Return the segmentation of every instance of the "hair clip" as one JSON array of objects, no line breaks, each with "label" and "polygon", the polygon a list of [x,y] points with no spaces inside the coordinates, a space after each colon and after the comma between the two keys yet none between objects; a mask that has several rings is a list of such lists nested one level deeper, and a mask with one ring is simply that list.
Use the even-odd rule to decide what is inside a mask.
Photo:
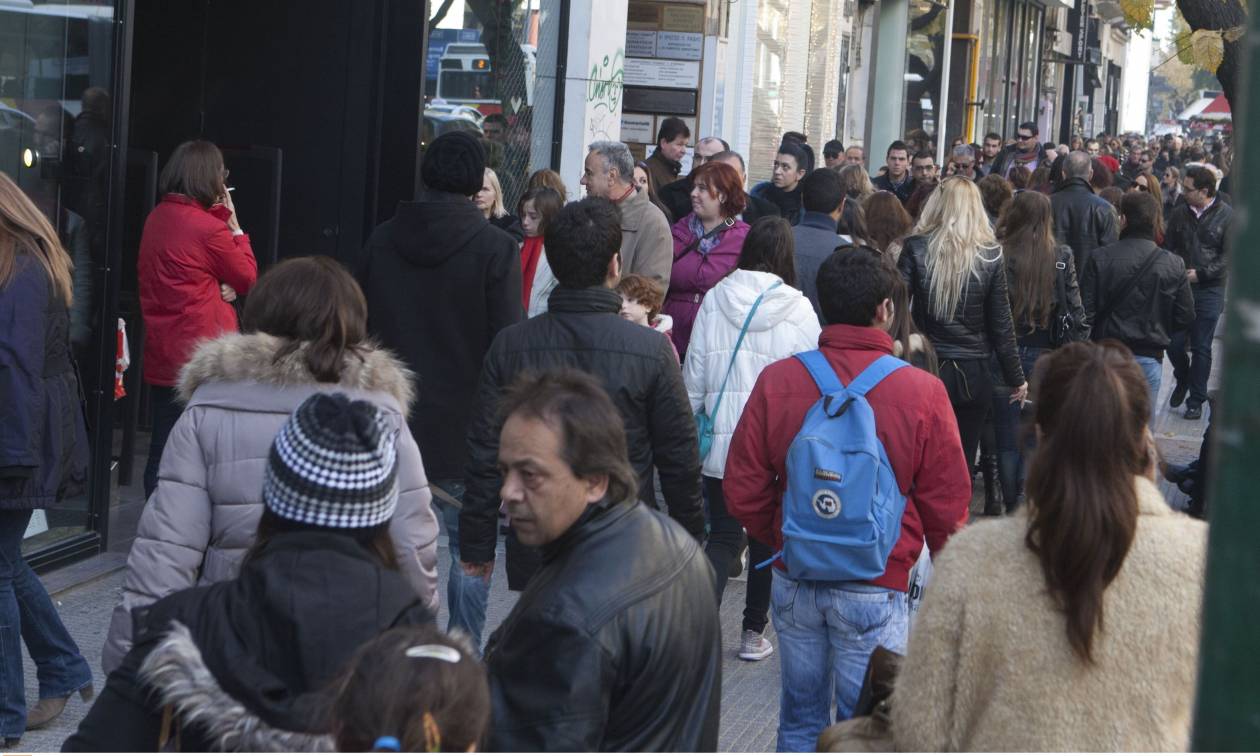
[{"label": "hair clip", "polygon": [[458,650],[449,646],[437,644],[428,644],[409,647],[405,651],[405,655],[410,658],[428,658],[453,663],[458,663],[462,657]]},{"label": "hair clip", "polygon": [[390,736],[381,736],[375,742],[373,746],[373,751],[401,752],[401,743],[396,737]]}]

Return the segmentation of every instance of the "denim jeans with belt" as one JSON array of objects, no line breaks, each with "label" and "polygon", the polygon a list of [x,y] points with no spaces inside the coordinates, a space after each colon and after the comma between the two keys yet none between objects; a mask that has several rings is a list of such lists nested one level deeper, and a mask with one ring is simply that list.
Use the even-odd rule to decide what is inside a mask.
[{"label": "denim jeans with belt", "polygon": [[[459,629],[467,633],[472,639],[477,648],[481,647],[491,581],[491,577],[483,578],[467,575],[463,570],[460,559],[459,534],[459,509],[435,496],[433,500],[441,514],[442,523],[448,538],[448,548],[451,560],[447,583],[448,630]],[[445,480],[430,482],[453,498],[462,502],[465,490],[464,481]]]},{"label": "denim jeans with belt", "polygon": [[1142,369],[1148,384],[1151,404],[1151,416],[1153,421],[1156,412],[1158,397],[1162,381],[1162,360],[1143,356],[1135,355],[1135,360]]},{"label": "denim jeans with belt", "polygon": [[27,711],[25,695],[23,658],[19,638],[24,641],[36,667],[40,699],[66,697],[92,683],[92,674],[88,664],[62,622],[49,595],[21,554],[21,544],[33,510],[0,509],[0,738],[20,737],[25,729]]},{"label": "denim jeans with belt", "polygon": [[907,593],[863,583],[835,583],[793,580],[775,568],[772,589],[772,615],[779,641],[781,676],[781,703],[777,747],[780,752],[814,752],[818,735],[831,724],[833,696],[837,722],[852,717],[871,653],[880,645],[904,654],[909,624]]},{"label": "denim jeans with belt", "polygon": [[[1224,285],[1202,286],[1192,285],[1196,316],[1194,322],[1187,331],[1180,331],[1172,335],[1168,353],[1177,383],[1186,387],[1189,393],[1186,402],[1188,406],[1200,406],[1207,401],[1207,386],[1212,364],[1212,346],[1216,327],[1224,305]],[[1186,349],[1188,341],[1192,354],[1187,356]]]}]

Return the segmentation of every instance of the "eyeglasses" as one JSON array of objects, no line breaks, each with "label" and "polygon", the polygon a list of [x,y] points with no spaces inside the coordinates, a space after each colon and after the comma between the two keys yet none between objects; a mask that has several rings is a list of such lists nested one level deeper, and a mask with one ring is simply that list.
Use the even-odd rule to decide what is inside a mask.
[{"label": "eyeglasses", "polygon": [[1030,134],[1021,134],[1017,133],[1017,138],[1022,141],[1032,139],[1036,135]]},{"label": "eyeglasses", "polygon": [[824,153],[824,157],[827,159],[838,159],[842,156],[838,153]]}]

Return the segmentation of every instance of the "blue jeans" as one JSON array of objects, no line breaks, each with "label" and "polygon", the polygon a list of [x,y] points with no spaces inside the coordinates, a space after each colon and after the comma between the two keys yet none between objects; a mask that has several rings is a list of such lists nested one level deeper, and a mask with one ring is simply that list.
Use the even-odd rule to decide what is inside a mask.
[{"label": "blue jeans", "polygon": [[[1205,287],[1192,286],[1196,317],[1194,322],[1187,331],[1180,331],[1172,335],[1168,353],[1176,381],[1188,389],[1187,406],[1200,406],[1207,401],[1207,384],[1211,371],[1213,338],[1224,303],[1224,286],[1217,285]],[[1186,354],[1187,340],[1191,350],[1191,355]]]},{"label": "blue jeans", "polygon": [[[443,526],[446,530],[451,561],[447,584],[448,631],[458,629],[469,634],[477,648],[481,647],[491,580],[470,576],[464,573],[460,560],[459,537],[459,509],[434,497],[434,503],[440,509]],[[462,502],[465,490],[464,482],[447,480],[431,482],[454,498]]]},{"label": "blue jeans", "polygon": [[[1021,440],[1021,426],[1025,411],[1031,412],[1031,406],[1026,409],[1009,401],[1009,395],[1014,387],[1001,387],[994,391],[993,402],[995,440],[999,467],[999,478],[1007,510],[1012,510],[1023,492],[1028,460],[1035,445],[1035,436],[1031,433]],[[1043,348],[1019,346],[1018,350],[1025,379],[1031,382],[1037,360],[1049,350]]]},{"label": "blue jeans", "polygon": [[853,715],[871,653],[880,645],[904,654],[908,631],[908,606],[906,593],[860,583],[826,583],[792,580],[776,568],[773,575],[772,614],[780,645],[781,703],[777,747],[779,752],[813,752],[820,732],[830,725],[833,695],[837,722]]},{"label": "blue jeans", "polygon": [[19,639],[24,641],[37,669],[40,699],[66,697],[93,682],[89,666],[63,624],[50,597],[21,554],[21,543],[33,510],[20,510],[0,510],[0,738],[20,737],[25,730],[27,712],[25,695],[23,659]]},{"label": "blue jeans", "polygon": [[1143,371],[1150,389],[1151,417],[1154,418],[1162,381],[1162,361],[1149,357],[1135,355],[1135,359]]}]

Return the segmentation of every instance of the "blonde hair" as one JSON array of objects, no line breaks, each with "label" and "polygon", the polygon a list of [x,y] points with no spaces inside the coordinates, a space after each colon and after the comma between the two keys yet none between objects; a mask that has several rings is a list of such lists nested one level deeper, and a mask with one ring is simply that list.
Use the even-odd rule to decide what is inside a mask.
[{"label": "blonde hair", "polygon": [[56,295],[69,307],[73,300],[72,260],[60,241],[56,231],[47,218],[7,174],[0,172],[0,288],[7,286],[16,271],[16,257],[19,252],[30,254],[41,264],[52,283]]},{"label": "blonde hair", "polygon": [[930,295],[929,309],[936,318],[945,321],[953,320],[971,278],[979,279],[978,261],[993,262],[1001,259],[1002,251],[995,237],[975,183],[964,177],[950,177],[942,182],[928,199],[913,233],[928,236],[926,261]]},{"label": "blonde hair", "polygon": [[491,209],[491,217],[500,218],[508,215],[503,199],[503,193],[500,182],[495,171],[488,167],[485,170],[484,180],[489,184],[494,194],[494,200]]}]

